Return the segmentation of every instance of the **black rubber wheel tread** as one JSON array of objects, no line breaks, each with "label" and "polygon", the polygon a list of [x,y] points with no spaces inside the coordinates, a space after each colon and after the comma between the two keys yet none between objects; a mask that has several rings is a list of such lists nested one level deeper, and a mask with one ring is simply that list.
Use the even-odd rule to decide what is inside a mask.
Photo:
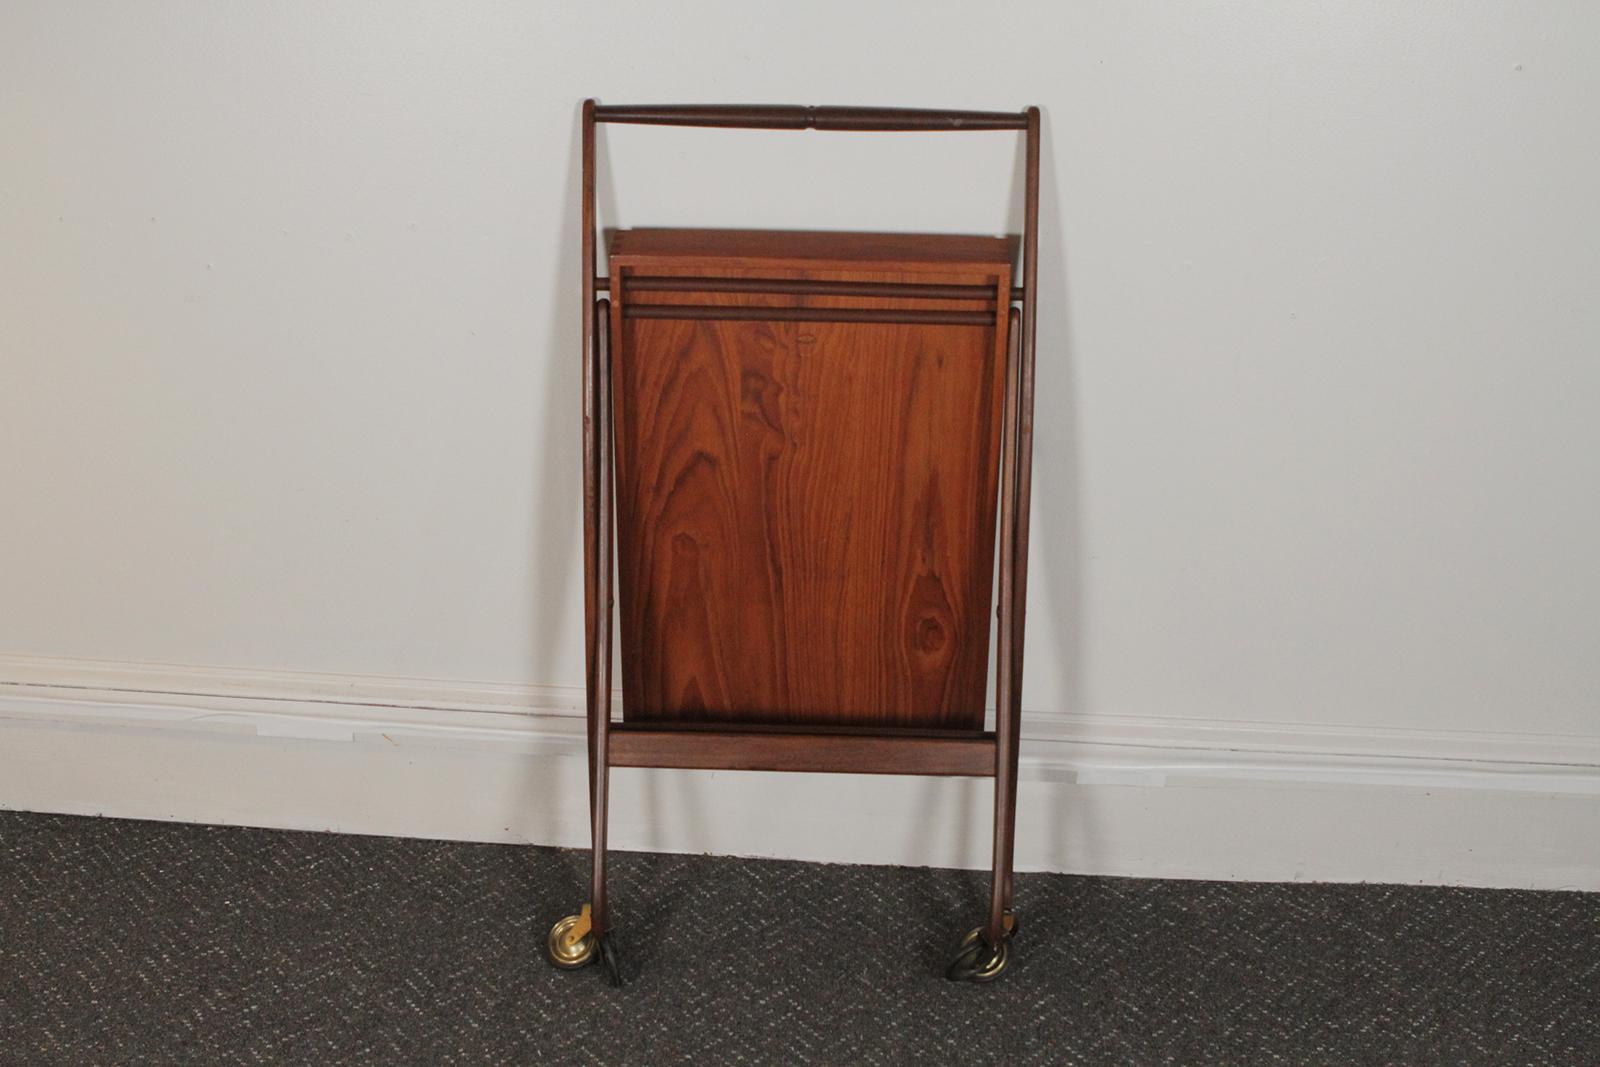
[{"label": "black rubber wheel tread", "polygon": [[[948,980],[981,983],[993,981],[1002,975],[1008,965],[1010,936],[998,946],[991,946],[982,928],[977,928],[964,937],[944,974]],[[1013,924],[1012,935],[1016,931]]]}]

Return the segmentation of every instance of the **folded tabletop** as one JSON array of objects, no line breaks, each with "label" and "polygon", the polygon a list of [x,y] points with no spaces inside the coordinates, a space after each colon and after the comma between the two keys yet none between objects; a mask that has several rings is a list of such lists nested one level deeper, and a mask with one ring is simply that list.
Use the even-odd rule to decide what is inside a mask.
[{"label": "folded tabletop", "polygon": [[918,728],[965,731],[982,729],[993,588],[996,508],[1008,347],[1006,328],[1015,245],[1011,239],[967,236],[699,230],[624,230],[610,244],[611,374],[615,431],[619,629],[625,721]]}]

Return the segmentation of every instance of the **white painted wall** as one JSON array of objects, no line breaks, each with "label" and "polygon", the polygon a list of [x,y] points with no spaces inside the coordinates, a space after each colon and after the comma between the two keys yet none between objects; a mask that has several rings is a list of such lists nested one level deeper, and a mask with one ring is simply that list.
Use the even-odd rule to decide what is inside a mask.
[{"label": "white painted wall", "polygon": [[[28,0],[0,5],[0,653],[518,684],[580,683],[576,115],[581,96],[612,102],[773,102],[1045,108],[1046,131],[1038,452],[1026,707],[1042,712],[1600,736],[1600,121],[1600,8],[1588,3],[1073,4],[60,4]],[[606,225],[703,224],[999,231],[1019,226],[1014,136],[880,138],[609,129],[602,134]]]}]

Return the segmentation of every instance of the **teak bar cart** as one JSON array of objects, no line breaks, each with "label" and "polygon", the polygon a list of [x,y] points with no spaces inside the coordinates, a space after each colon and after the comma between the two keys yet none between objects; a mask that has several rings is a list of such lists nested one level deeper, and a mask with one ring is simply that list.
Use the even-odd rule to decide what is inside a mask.
[{"label": "teak bar cart", "polygon": [[[947,976],[986,982],[1004,970],[1015,925],[1011,905],[1030,495],[1038,240],[1039,114],[776,106],[597,106],[591,99],[582,109],[582,254],[586,675],[593,868],[590,902],[550,931],[549,958],[564,968],[599,962],[620,982],[606,894],[607,793],[613,766],[993,777],[995,783],[993,873],[989,918],[958,945]],[[609,278],[596,272],[595,131],[596,123],[837,131],[1023,131],[1027,141],[1021,287],[1013,286],[1013,238],[708,230],[627,230],[612,236]],[[612,721],[613,550],[619,582],[623,717]],[[984,730],[990,604],[998,614],[996,729]]]}]

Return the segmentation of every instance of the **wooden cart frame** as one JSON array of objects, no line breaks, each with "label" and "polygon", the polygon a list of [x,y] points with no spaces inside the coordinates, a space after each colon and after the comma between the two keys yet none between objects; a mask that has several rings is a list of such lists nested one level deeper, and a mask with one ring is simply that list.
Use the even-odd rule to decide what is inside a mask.
[{"label": "wooden cart frame", "polygon": [[[590,902],[580,914],[563,919],[550,934],[550,958],[560,966],[579,966],[598,959],[618,981],[606,895],[606,844],[609,770],[613,767],[880,773],[992,777],[995,784],[992,889],[987,922],[966,937],[949,977],[985,981],[1003,970],[1014,924],[1011,913],[1032,455],[1038,247],[1040,119],[1037,107],[1017,113],[809,106],[600,106],[588,99],[582,106],[581,300],[582,304],[585,630],[589,789],[593,859]],[[610,342],[610,279],[599,274],[596,241],[596,125],[602,123],[782,130],[965,132],[1018,131],[1025,135],[1025,213],[1022,249],[1022,285],[1010,289],[1010,307],[994,310],[1007,324],[1000,458],[997,616],[996,727],[992,732],[832,728],[823,731],[726,724],[690,729],[612,720],[612,632],[615,505]],[[815,283],[795,280],[791,293],[815,292]]]}]

